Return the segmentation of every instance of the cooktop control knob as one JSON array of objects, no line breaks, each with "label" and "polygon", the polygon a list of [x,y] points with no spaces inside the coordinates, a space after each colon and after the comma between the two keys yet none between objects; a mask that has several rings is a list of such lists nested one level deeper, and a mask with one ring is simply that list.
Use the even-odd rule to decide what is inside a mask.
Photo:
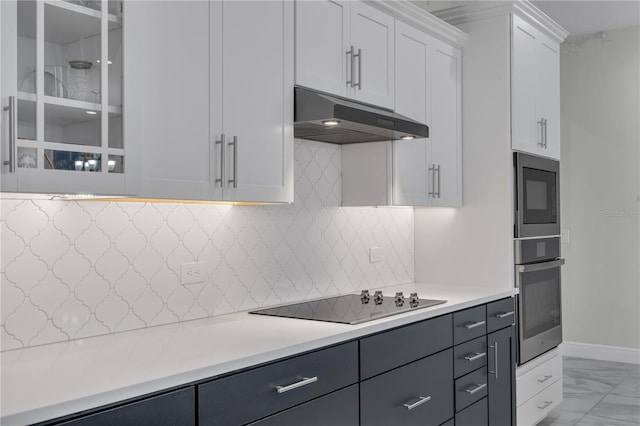
[{"label": "cooktop control knob", "polygon": [[397,292],[395,296],[395,303],[397,307],[402,307],[404,304],[404,296],[402,292]]},{"label": "cooktop control knob", "polygon": [[369,303],[370,297],[369,291],[367,290],[362,290],[361,295],[361,300],[362,304],[366,304]]},{"label": "cooktop control knob", "polygon": [[374,303],[377,305],[379,305],[383,303],[383,296],[382,291],[376,291],[374,294]]},{"label": "cooktop control knob", "polygon": [[410,294],[410,306],[413,308],[417,307],[419,303],[419,299],[417,293],[418,292],[415,292]]}]

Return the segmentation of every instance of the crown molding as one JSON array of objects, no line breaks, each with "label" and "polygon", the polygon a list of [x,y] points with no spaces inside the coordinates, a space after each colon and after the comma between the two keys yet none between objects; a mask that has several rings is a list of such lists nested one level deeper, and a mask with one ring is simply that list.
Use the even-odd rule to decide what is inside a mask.
[{"label": "crown molding", "polygon": [[545,14],[526,0],[520,1],[481,1],[473,2],[434,12],[434,15],[453,25],[458,25],[493,17],[515,14],[537,28],[554,41],[558,43],[562,43],[568,35],[568,32]]},{"label": "crown molding", "polygon": [[452,46],[462,49],[468,38],[468,35],[459,29],[410,2],[407,0],[367,0],[365,3],[430,35]]}]

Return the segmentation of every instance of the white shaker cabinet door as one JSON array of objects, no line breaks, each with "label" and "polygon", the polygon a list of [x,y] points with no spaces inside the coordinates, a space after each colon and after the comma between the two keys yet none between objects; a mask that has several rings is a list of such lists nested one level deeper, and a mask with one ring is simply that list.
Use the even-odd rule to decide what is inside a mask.
[{"label": "white shaker cabinet door", "polygon": [[221,23],[223,29],[222,130],[226,137],[225,155],[226,159],[224,199],[230,201],[293,202],[293,3],[289,1],[229,1],[223,3],[223,19]]},{"label": "white shaker cabinet door", "polygon": [[296,2],[295,31],[296,44],[295,53],[295,84],[345,97],[349,96],[351,87],[347,85],[347,73],[350,72],[351,61],[346,52],[350,49],[349,40],[350,1],[313,0]]},{"label": "white shaker cabinet door", "polygon": [[537,75],[536,53],[537,31],[519,17],[513,16],[512,62],[512,149],[533,153],[539,152],[542,125],[537,123],[541,120],[536,113],[536,97]]},{"label": "white shaker cabinet door", "polygon": [[140,164],[129,164],[130,170],[139,168],[140,188],[136,193],[141,197],[204,200],[221,199],[222,192],[214,187],[216,156],[214,141],[215,135],[210,134],[210,105],[209,100],[211,88],[209,68],[210,50],[209,21],[210,13],[208,1],[135,1],[126,3],[127,21],[136,23],[135,31],[128,32],[126,36],[125,67],[127,104],[125,130],[128,143],[139,151]]},{"label": "white shaker cabinet door", "polygon": [[[12,192],[17,190],[16,155],[16,150],[10,138],[14,136],[12,127],[17,124],[17,118],[12,124],[9,118],[13,118],[8,109],[10,101],[10,97],[16,98],[17,94],[17,82],[18,78],[17,71],[18,44],[17,39],[18,32],[17,15],[17,1],[1,1],[0,6],[0,43],[0,50],[2,54],[0,58],[0,84],[0,97],[1,103],[0,114],[0,190],[4,192]],[[9,162],[14,162],[11,167]],[[18,106],[15,100],[14,106]],[[14,109],[13,113],[18,113]]]},{"label": "white shaker cabinet door", "polygon": [[431,203],[436,206],[462,206],[462,197],[461,160],[462,156],[461,125],[461,51],[436,40],[432,54],[432,88],[431,92],[432,116],[430,132],[431,154],[431,163],[434,168],[434,196]]},{"label": "white shaker cabinet door", "polygon": [[378,106],[394,109],[395,102],[394,93],[394,18],[363,3],[354,1],[351,5],[351,44],[355,47],[356,53],[361,52],[354,61],[354,73],[355,82],[353,90],[353,97],[360,101]]},{"label": "white shaker cabinet door", "polygon": [[[396,112],[415,120],[431,126],[431,60],[432,38],[408,25],[401,22],[396,22],[395,45],[396,64],[395,75],[395,98]],[[430,143],[428,139],[407,140],[393,141],[394,154],[393,159],[393,204],[398,205],[424,206],[429,204],[429,193],[432,187],[431,172],[427,163],[430,156]]]},{"label": "white shaker cabinet door", "polygon": [[544,37],[540,37],[536,47],[536,58],[538,63],[537,116],[544,119],[543,132],[543,143],[541,154],[545,156],[560,159],[560,80],[559,45]]}]

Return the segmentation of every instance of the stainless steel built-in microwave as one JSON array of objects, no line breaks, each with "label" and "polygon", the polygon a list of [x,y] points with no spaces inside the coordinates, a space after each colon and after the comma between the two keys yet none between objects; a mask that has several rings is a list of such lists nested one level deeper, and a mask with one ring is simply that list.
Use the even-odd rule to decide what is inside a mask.
[{"label": "stainless steel built-in microwave", "polygon": [[515,200],[515,238],[521,238],[560,235],[559,180],[559,161],[523,153],[514,153],[516,195]]}]

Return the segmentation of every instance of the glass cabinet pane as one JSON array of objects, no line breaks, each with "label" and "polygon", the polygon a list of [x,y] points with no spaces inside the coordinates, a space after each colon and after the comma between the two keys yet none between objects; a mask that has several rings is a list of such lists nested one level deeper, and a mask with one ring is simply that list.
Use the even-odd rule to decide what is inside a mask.
[{"label": "glass cabinet pane", "polygon": [[36,76],[36,1],[18,1],[17,7],[17,90],[26,93],[35,94],[37,81]]},{"label": "glass cabinet pane", "polygon": [[109,148],[123,148],[122,110],[123,64],[123,43],[121,19],[123,5],[121,0],[117,1],[109,0],[109,11],[110,15],[116,15],[109,17],[110,21],[108,36],[108,104],[110,108],[109,121],[109,136],[108,144]]},{"label": "glass cabinet pane", "polygon": [[45,104],[44,111],[44,124],[45,122],[44,135],[45,141],[74,144],[79,144],[97,147],[101,145],[101,116],[100,112],[89,108],[85,109],[60,105],[50,104]]}]

